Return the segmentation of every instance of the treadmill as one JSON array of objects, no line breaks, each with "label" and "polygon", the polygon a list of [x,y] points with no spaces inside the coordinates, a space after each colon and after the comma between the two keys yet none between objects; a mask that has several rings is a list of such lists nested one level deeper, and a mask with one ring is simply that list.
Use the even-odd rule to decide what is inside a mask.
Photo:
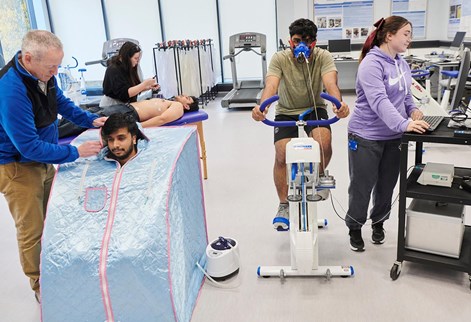
[{"label": "treadmill", "polygon": [[132,42],[136,44],[137,45],[139,45],[139,42],[137,40],[129,38],[116,38],[104,42],[102,52],[102,59],[93,61],[85,62],[85,65],[101,64],[102,66],[107,67],[108,65],[108,60],[114,56],[117,55],[120,49],[125,42]]},{"label": "treadmill", "polygon": [[[232,35],[229,40],[229,55],[224,56],[223,59],[230,59],[233,84],[233,88],[223,99],[221,103],[222,107],[230,108],[237,107],[253,107],[260,103],[261,94],[264,87],[265,78],[267,70],[266,57],[266,37],[264,34],[253,32],[246,32]],[[262,80],[254,80],[238,81],[236,68],[235,57],[243,52],[251,51],[262,57]],[[253,48],[260,48],[260,52],[258,52]],[[236,49],[241,49],[236,53]]]}]

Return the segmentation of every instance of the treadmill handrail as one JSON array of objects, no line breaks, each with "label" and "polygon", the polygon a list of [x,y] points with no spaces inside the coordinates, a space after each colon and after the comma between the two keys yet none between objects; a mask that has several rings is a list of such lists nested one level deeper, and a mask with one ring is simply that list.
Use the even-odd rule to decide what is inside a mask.
[{"label": "treadmill handrail", "polygon": [[249,48],[250,49],[242,49],[236,53],[234,54],[230,54],[223,56],[223,60],[224,60],[236,57],[236,56],[245,51],[252,51],[259,56],[261,56],[265,57],[267,55],[264,53],[259,53],[253,49]]},{"label": "treadmill handrail", "polygon": [[85,62],[86,67],[87,66],[89,65],[100,64],[106,67],[106,64],[107,60],[100,59],[100,60],[91,61]]},{"label": "treadmill handrail", "polygon": [[[302,120],[302,116],[300,116],[300,121],[273,121],[266,119],[262,121],[264,124],[275,127],[281,127],[298,126],[301,121],[301,125],[310,126],[323,126],[332,124],[340,120],[336,116],[330,119],[326,120],[310,120],[306,121]],[[279,99],[279,95],[274,95],[261,103],[260,107],[260,111],[263,112],[267,106],[273,103]],[[319,95],[323,98],[331,102],[339,109],[341,105],[340,101],[334,97],[329,95],[323,92]],[[312,110],[310,109],[309,109],[301,114],[307,114],[306,112]]]}]

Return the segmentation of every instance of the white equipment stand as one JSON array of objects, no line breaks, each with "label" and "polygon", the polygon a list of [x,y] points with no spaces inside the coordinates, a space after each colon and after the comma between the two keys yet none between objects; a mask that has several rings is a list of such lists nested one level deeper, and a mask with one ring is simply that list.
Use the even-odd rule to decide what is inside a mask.
[{"label": "white equipment stand", "polygon": [[[286,148],[286,156],[289,191],[288,199],[289,205],[289,216],[291,260],[291,266],[259,266],[257,272],[258,276],[263,277],[273,276],[283,278],[290,276],[324,276],[329,279],[333,276],[347,277],[355,274],[352,266],[319,266],[318,245],[318,223],[316,202],[322,200],[316,192],[319,190],[335,188],[335,179],[327,173],[323,176],[319,177],[319,165],[321,161],[319,144],[312,137],[304,137],[304,125],[314,126],[334,123],[339,119],[335,117],[329,120],[309,121],[302,121],[303,116],[312,110],[308,110],[301,115],[299,121],[274,122],[269,120],[263,120],[264,123],[273,126],[298,126],[299,137],[291,139]],[[261,103],[261,112],[268,105],[278,100],[278,96],[274,96]],[[341,103],[336,99],[322,92],[321,97],[332,102],[339,108]]]}]

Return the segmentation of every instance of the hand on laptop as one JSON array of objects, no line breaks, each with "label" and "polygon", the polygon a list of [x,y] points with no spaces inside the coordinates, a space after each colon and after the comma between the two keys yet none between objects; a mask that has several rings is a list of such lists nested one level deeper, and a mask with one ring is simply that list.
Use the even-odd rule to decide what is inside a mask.
[{"label": "hand on laptop", "polygon": [[411,132],[424,133],[429,129],[430,125],[426,122],[422,120],[414,120],[410,122],[409,123],[406,130],[407,132]]},{"label": "hand on laptop", "polygon": [[413,121],[420,120],[423,118],[423,114],[420,110],[416,109],[411,113],[411,115],[410,116]]}]

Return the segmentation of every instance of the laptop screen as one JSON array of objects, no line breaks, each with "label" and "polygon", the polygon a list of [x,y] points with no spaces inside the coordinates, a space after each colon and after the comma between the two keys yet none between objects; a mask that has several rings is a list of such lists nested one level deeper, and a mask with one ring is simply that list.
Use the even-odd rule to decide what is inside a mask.
[{"label": "laptop screen", "polygon": [[463,42],[464,38],[466,34],[466,32],[465,32],[460,31],[456,32],[455,36],[450,46],[450,49],[454,50],[458,50],[461,45]]}]

